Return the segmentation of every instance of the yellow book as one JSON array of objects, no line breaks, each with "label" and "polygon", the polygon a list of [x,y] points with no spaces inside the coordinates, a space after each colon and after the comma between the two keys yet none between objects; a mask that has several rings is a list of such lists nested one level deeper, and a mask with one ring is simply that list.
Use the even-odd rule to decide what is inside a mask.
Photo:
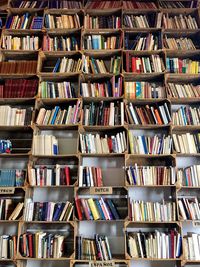
[{"label": "yellow book", "polygon": [[129,140],[130,146],[130,150],[132,155],[134,152],[133,139],[133,137],[131,131],[128,131]]},{"label": "yellow book", "polygon": [[100,217],[94,201],[91,197],[89,200],[88,198],[88,203],[93,216],[94,220],[96,220],[100,219]]}]

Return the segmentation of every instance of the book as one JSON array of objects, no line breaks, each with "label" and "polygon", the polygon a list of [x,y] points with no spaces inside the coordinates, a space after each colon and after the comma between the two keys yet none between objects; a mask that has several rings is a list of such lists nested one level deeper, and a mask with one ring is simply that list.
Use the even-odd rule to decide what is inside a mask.
[{"label": "book", "polygon": [[114,202],[114,198],[111,199],[110,200],[108,196],[105,200],[103,197],[99,198],[86,198],[80,197],[78,203],[76,200],[76,208],[79,204],[80,202],[80,207],[77,208],[83,211],[81,215],[77,210],[77,218],[80,220],[118,220],[121,218],[119,214],[119,212],[116,206],[113,202]]},{"label": "book", "polygon": [[3,187],[20,187],[24,186],[25,179],[26,173],[26,171],[22,169],[0,169],[0,186]]},{"label": "book", "polygon": [[149,51],[162,49],[161,37],[160,34],[150,33],[146,33],[134,34],[127,32],[125,32],[124,43],[125,43],[124,45],[126,50],[142,51],[146,50]]},{"label": "book", "polygon": [[197,261],[200,259],[199,248],[199,234],[194,232],[187,232],[187,235],[183,236],[183,250],[185,257],[186,260]]},{"label": "book", "polygon": [[155,105],[136,106],[134,105],[130,102],[125,105],[125,115],[126,121],[128,124],[145,125],[153,124],[158,125],[166,125],[170,123],[171,121],[171,115],[167,103],[162,104],[158,103]]},{"label": "book", "polygon": [[0,112],[2,115],[1,119],[0,120],[0,125],[3,126],[26,126],[31,125],[32,120],[32,116],[33,108],[31,107],[24,107],[23,109],[16,106],[17,107],[12,107],[7,105],[4,105],[0,106]]},{"label": "book", "polygon": [[160,136],[156,134],[154,136],[142,135],[135,135],[133,130],[129,130],[128,132],[129,140],[129,146],[131,154],[146,154],[150,155],[163,154],[171,154],[172,148],[172,139],[170,136],[166,136],[164,135]]},{"label": "book", "polygon": [[155,13],[151,12],[152,13],[147,13],[146,15],[140,14],[124,14],[123,19],[123,24],[125,28],[154,28],[156,23],[156,17]]},{"label": "book", "polygon": [[48,109],[42,108],[40,109],[36,120],[36,124],[39,125],[66,125],[77,124],[79,123],[80,115],[80,101],[78,100],[76,104],[72,105],[69,105],[66,109],[62,109],[60,106],[56,106],[52,109]]},{"label": "book", "polygon": [[150,201],[146,202],[142,200],[132,200],[131,198],[130,202],[129,207],[130,220],[136,222],[171,222],[176,221],[176,202],[171,202],[163,200],[162,202],[154,202]]},{"label": "book", "polygon": [[195,134],[187,132],[183,134],[172,134],[173,146],[173,148],[176,153],[189,154],[195,154],[200,153],[200,134],[198,133]]},{"label": "book", "polygon": [[40,46],[39,37],[37,36],[32,36],[28,35],[24,37],[21,37],[9,35],[3,35],[2,38],[2,49],[9,50],[27,50],[34,51],[39,50]]},{"label": "book", "polygon": [[55,136],[51,135],[50,135],[37,134],[33,136],[33,142],[32,151],[33,155],[47,155],[51,156],[54,155],[58,155],[59,151],[58,140]]},{"label": "book", "polygon": [[198,25],[195,17],[191,15],[179,14],[181,15],[172,15],[167,13],[165,14],[164,12],[162,20],[164,30],[165,29],[198,29]]},{"label": "book", "polygon": [[162,185],[175,185],[177,179],[179,178],[176,178],[176,174],[175,167],[169,166],[139,166],[136,162],[135,164],[127,167],[126,170],[126,179],[129,185],[143,186]]},{"label": "book", "polygon": [[182,106],[176,110],[172,112],[172,121],[173,125],[180,125],[184,126],[191,125],[199,125],[200,123],[200,110],[198,107],[186,106]]},{"label": "book", "polygon": [[98,260],[105,261],[112,260],[112,255],[111,253],[109,241],[107,236],[99,234],[95,234],[94,237],[95,238],[87,238],[80,236],[76,236],[76,259],[81,260]]},{"label": "book", "polygon": [[67,236],[62,234],[58,235],[47,231],[48,232],[39,231],[31,232],[33,231],[28,231],[19,236],[19,253],[20,253],[22,257],[35,258],[41,259],[42,258],[60,258],[67,257],[67,253],[64,249],[63,251],[64,244],[67,240]]},{"label": "book", "polygon": [[17,15],[12,15],[8,16],[5,26],[6,29],[19,29],[23,30],[27,29],[38,30],[42,29],[43,21],[43,17],[36,14],[35,15],[27,12],[25,14]]},{"label": "book", "polygon": [[93,167],[88,166],[84,166],[80,165],[79,168],[78,183],[79,187],[92,187],[90,186],[98,187],[102,187],[103,185],[102,169],[100,167],[96,167],[92,166]]},{"label": "book", "polygon": [[193,165],[183,168],[178,168],[177,173],[177,181],[183,186],[195,187],[199,187],[200,181],[200,166],[198,165]]},{"label": "book", "polygon": [[45,35],[43,38],[42,50],[45,51],[78,51],[80,48],[80,38],[76,36],[65,36],[61,35],[52,37],[48,35]]},{"label": "book", "polygon": [[112,35],[108,36],[94,34],[92,35],[86,35],[84,38],[83,45],[83,49],[88,50],[97,50],[106,49],[104,50],[113,49],[120,49],[122,45],[122,39],[120,35]]},{"label": "book", "polygon": [[40,83],[39,87],[39,91],[38,93],[40,98],[77,98],[77,93],[78,95],[77,88],[77,84],[73,82],[68,81],[60,82],[46,81],[44,81]]},{"label": "book", "polygon": [[132,259],[137,258],[158,259],[162,259],[179,258],[181,255],[182,250],[181,245],[181,236],[176,229],[174,230],[169,230],[168,232],[158,230],[147,232],[128,232],[128,235],[127,246],[129,246],[130,252],[129,254]]},{"label": "book", "polygon": [[31,199],[27,197],[25,204],[24,213],[23,217],[25,221],[49,221],[47,222],[56,221],[68,221],[71,219],[73,211],[73,204],[67,200],[66,204],[65,202],[50,202],[52,201],[46,202],[35,202]]},{"label": "book", "polygon": [[17,248],[16,245],[17,241],[17,237],[16,235],[12,235],[4,234],[0,236],[0,246],[1,250],[0,257],[2,260],[13,259],[14,259],[15,256],[17,252]]},{"label": "book", "polygon": [[72,29],[77,28],[77,29],[81,27],[79,16],[77,13],[75,14],[69,14],[71,15],[65,14],[61,14],[57,15],[51,14],[45,14],[44,21],[44,26],[48,29]]},{"label": "book", "polygon": [[200,219],[200,215],[199,202],[197,198],[198,197],[192,196],[178,196],[178,202],[179,214],[180,220],[198,220]]},{"label": "book", "polygon": [[31,98],[35,96],[37,91],[38,84],[38,80],[34,79],[6,79],[4,84],[1,84],[0,87],[0,97],[3,98]]},{"label": "book", "polygon": [[65,0],[59,1],[61,0],[56,0],[54,1],[49,1],[49,3],[48,8],[51,9],[55,9],[53,8],[60,9],[81,9],[82,7],[82,1],[73,1]]},{"label": "book", "polygon": [[81,84],[81,93],[82,97],[121,97],[122,95],[122,78],[121,76],[119,77],[114,77],[109,80],[105,82],[98,82],[100,83],[92,82],[87,82],[89,83],[83,82]]},{"label": "book", "polygon": [[197,49],[196,46],[191,38],[185,37],[175,38],[165,35],[163,39],[164,46],[166,49],[177,50],[195,50]]},{"label": "book", "polygon": [[83,106],[82,115],[82,124],[86,126],[93,126],[97,125],[108,126],[120,125],[124,125],[124,103],[120,102],[109,102],[105,101],[105,102],[101,101],[100,103],[91,102],[90,104],[86,104]]},{"label": "book", "polygon": [[138,81],[125,81],[124,84],[124,92],[125,98],[130,99],[143,99],[148,98],[165,98],[166,94],[165,89],[161,83],[154,82]]},{"label": "book", "polygon": [[71,166],[65,165],[55,164],[57,165],[42,165],[30,166],[28,167],[29,171],[29,177],[28,175],[29,184],[32,186],[40,186],[38,187],[46,186],[68,186],[72,185],[75,180],[74,174]]},{"label": "book", "polygon": [[123,153],[127,150],[127,145],[125,133],[126,132],[122,131],[115,134],[103,134],[95,133],[97,134],[89,133],[80,133],[80,145],[81,153],[92,154],[102,154],[119,153]]},{"label": "book", "polygon": [[36,75],[37,65],[37,61],[33,60],[10,60],[6,61],[1,61],[0,64],[0,73],[3,74],[32,74]]},{"label": "book", "polygon": [[198,98],[200,95],[200,86],[190,83],[183,83],[185,84],[177,83],[167,83],[167,93],[169,98]]},{"label": "book", "polygon": [[84,28],[87,29],[117,29],[121,28],[121,17],[118,15],[94,15],[86,14],[84,17]]},{"label": "book", "polygon": [[166,70],[171,73],[178,73],[193,74],[197,74],[200,72],[200,68],[199,61],[197,61],[192,59],[186,58],[188,59],[175,58],[171,58],[167,57],[166,62]]},{"label": "book", "polygon": [[138,57],[133,56],[129,56],[129,53],[125,53],[127,54],[126,59],[126,69],[125,67],[126,72],[141,73],[161,73],[165,70],[165,66],[163,60],[160,56],[161,55],[154,55],[142,57],[138,56]]},{"label": "book", "polygon": [[[61,58],[56,58],[58,59],[54,62],[48,59],[44,61],[41,72],[58,73],[79,73],[81,70],[82,65],[82,61],[79,57],[79,59],[70,58],[68,57],[65,57]],[[51,65],[49,68],[49,64]]]}]

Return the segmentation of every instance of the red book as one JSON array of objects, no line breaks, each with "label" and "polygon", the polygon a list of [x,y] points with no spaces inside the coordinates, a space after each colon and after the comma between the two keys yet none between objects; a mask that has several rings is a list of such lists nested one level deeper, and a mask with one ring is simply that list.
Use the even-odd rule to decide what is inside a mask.
[{"label": "red book", "polygon": [[82,198],[81,200],[80,198],[80,202],[83,208],[85,216],[87,220],[90,220],[90,215],[87,207],[86,200]]},{"label": "red book", "polygon": [[65,179],[66,185],[70,185],[71,178],[70,173],[70,169],[67,165],[65,168],[65,175],[66,181]]},{"label": "red book", "polygon": [[28,234],[28,241],[29,253],[29,257],[31,257],[32,259],[33,255],[33,245],[32,234]]},{"label": "red book", "polygon": [[132,72],[136,72],[136,58],[134,57],[132,57]]},{"label": "red book", "polygon": [[110,153],[111,153],[113,149],[112,145],[112,141],[111,138],[107,138],[108,145]]},{"label": "red book", "polygon": [[78,216],[79,221],[80,220],[83,220],[83,217],[81,208],[81,204],[80,199],[79,200],[77,196],[75,199],[75,203]]},{"label": "red book", "polygon": [[102,173],[101,168],[96,168],[97,176],[97,186],[99,187],[103,186]]},{"label": "red book", "polygon": [[182,69],[183,67],[183,63],[182,59],[178,59],[178,71],[179,73],[183,73]]}]

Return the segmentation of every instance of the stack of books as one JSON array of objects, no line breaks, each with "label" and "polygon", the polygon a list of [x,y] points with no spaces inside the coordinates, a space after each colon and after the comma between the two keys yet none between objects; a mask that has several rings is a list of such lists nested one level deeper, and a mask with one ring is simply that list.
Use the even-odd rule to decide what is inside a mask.
[{"label": "stack of books", "polygon": [[179,213],[182,220],[200,220],[200,213],[199,202],[197,198],[198,197],[187,196],[179,196],[178,199],[178,203]]},{"label": "stack of books", "polygon": [[95,187],[101,187],[103,186],[102,169],[99,167],[79,166],[79,176],[78,183],[79,187],[90,187],[94,186]]},{"label": "stack of books", "polygon": [[192,74],[196,74],[200,73],[200,66],[199,61],[194,60],[187,58],[189,59],[171,58],[167,58],[166,61],[166,69],[171,73],[181,73]]},{"label": "stack of books", "polygon": [[39,37],[37,36],[29,36],[29,35],[22,37],[15,36],[9,35],[3,35],[2,40],[2,49],[9,50],[27,50],[34,51],[39,50],[40,47],[39,42]]},{"label": "stack of books", "polygon": [[198,25],[196,20],[195,17],[194,17],[190,15],[184,15],[182,14],[173,16],[168,14],[163,14],[163,27],[166,29],[198,29]]},{"label": "stack of books", "polygon": [[33,143],[32,154],[35,155],[47,155],[49,156],[54,155],[58,155],[58,141],[56,137],[52,135],[45,135],[41,134],[40,136],[39,134],[33,136]]},{"label": "stack of books", "polygon": [[42,47],[43,51],[78,51],[80,47],[80,41],[77,37],[73,36],[71,37],[63,36],[59,36],[51,37],[47,35],[46,34],[43,38],[43,43]]},{"label": "stack of books", "polygon": [[173,50],[196,50],[196,47],[192,39],[187,37],[173,38],[172,36],[171,38],[166,35],[165,36],[163,40],[165,48]]},{"label": "stack of books", "polygon": [[20,30],[26,29],[30,29],[35,30],[42,29],[43,19],[43,17],[41,16],[36,16],[38,15],[32,16],[31,14],[27,13],[26,13],[22,15],[12,15],[8,17],[5,27],[7,29],[22,29]]},{"label": "stack of books", "polygon": [[180,183],[180,184],[184,186],[195,187],[199,187],[200,185],[200,165],[191,165],[193,166],[188,166],[184,168],[179,168],[177,171],[177,179]]},{"label": "stack of books", "polygon": [[86,14],[84,18],[84,28],[87,29],[117,29],[121,28],[121,20],[120,16],[110,15],[103,15],[95,16],[97,15],[91,16],[93,15]]},{"label": "stack of books", "polygon": [[190,133],[186,133],[184,134],[172,134],[173,143],[175,152],[177,153],[188,154],[195,154],[200,153],[200,133],[194,134]]},{"label": "stack of books", "polygon": [[181,106],[180,108],[172,113],[172,124],[175,125],[187,126],[188,125],[199,125],[200,123],[200,108],[196,107],[186,106],[185,107]]},{"label": "stack of books", "polygon": [[11,61],[6,61],[0,62],[0,73],[3,74],[36,74],[37,68],[37,61],[33,60],[26,60],[28,61],[20,60],[9,60]]},{"label": "stack of books", "polygon": [[84,38],[83,47],[86,50],[92,50],[109,49],[120,49],[122,44],[122,40],[121,36],[113,36],[93,35],[89,35]]},{"label": "stack of books", "polygon": [[80,20],[78,14],[68,15],[56,15],[46,14],[44,19],[45,27],[49,29],[70,29],[79,28],[81,27],[80,22]]},{"label": "stack of books", "polygon": [[187,236],[184,236],[183,239],[183,247],[184,255],[186,260],[195,261],[199,261],[200,259],[200,252],[199,254],[200,248],[199,242],[200,238],[200,235],[196,233],[192,232],[191,233],[187,233]]},{"label": "stack of books", "polygon": [[13,259],[16,255],[17,251],[17,237],[14,235],[9,235],[5,234],[0,236],[0,245],[1,249],[0,254],[0,259],[5,260],[9,259]]},{"label": "stack of books", "polygon": [[169,97],[174,98],[196,98],[200,97],[200,85],[196,85],[185,83],[186,84],[172,83],[168,83],[167,86],[167,92],[169,96]]}]

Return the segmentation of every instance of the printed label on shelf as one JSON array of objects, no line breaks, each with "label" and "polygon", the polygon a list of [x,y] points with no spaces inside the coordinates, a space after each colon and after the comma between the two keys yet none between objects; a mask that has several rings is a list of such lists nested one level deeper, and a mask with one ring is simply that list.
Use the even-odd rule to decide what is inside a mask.
[{"label": "printed label on shelf", "polygon": [[0,194],[14,194],[15,188],[13,187],[0,187]]},{"label": "printed label on shelf", "polygon": [[194,227],[200,227],[200,221],[194,221],[192,222],[193,226]]},{"label": "printed label on shelf", "polygon": [[90,261],[89,263],[89,267],[115,267],[115,262],[113,261]]},{"label": "printed label on shelf", "polygon": [[112,194],[112,187],[91,187],[90,190],[90,194]]}]

